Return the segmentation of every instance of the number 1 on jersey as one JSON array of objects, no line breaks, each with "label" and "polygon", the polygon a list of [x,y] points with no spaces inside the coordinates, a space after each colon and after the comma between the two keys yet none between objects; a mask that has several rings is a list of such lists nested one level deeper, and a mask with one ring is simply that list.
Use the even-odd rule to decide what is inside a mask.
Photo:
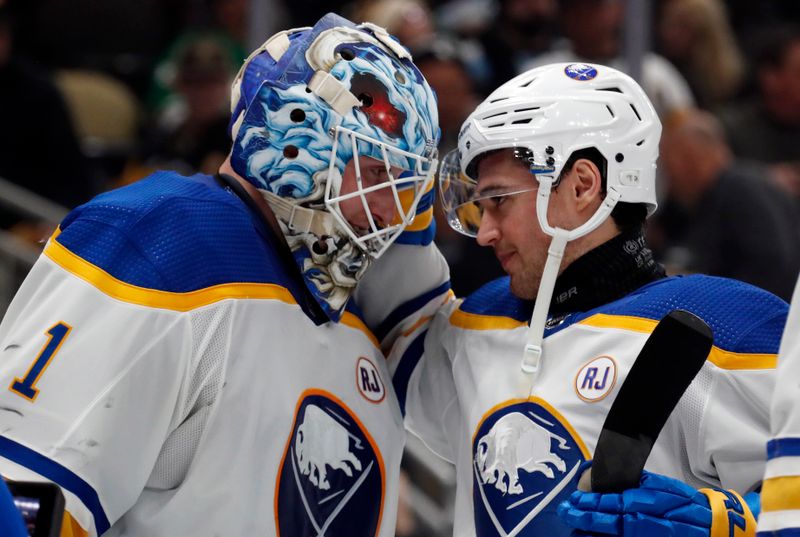
[{"label": "number 1 on jersey", "polygon": [[9,387],[9,390],[31,401],[35,400],[39,392],[35,385],[50,363],[71,330],[72,327],[63,322],[59,322],[47,331],[49,339],[23,378],[15,378]]}]

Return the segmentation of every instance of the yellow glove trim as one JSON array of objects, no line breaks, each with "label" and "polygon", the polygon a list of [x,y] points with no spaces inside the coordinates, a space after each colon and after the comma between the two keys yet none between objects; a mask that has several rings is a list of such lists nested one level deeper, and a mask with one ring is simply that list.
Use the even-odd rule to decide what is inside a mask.
[{"label": "yellow glove trim", "polygon": [[712,522],[709,537],[755,537],[756,529],[756,521],[747,504],[739,494],[731,490],[723,490],[706,488],[700,490],[708,499],[712,513]]}]

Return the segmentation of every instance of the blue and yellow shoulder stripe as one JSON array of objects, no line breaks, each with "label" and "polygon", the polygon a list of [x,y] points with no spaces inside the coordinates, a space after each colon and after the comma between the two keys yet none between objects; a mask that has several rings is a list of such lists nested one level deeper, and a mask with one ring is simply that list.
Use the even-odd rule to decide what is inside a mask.
[{"label": "blue and yellow shoulder stripe", "polygon": [[479,330],[493,330],[514,329],[528,324],[533,310],[533,301],[523,300],[513,295],[510,289],[510,278],[506,276],[489,282],[464,299],[459,308],[454,311],[450,318],[450,323],[456,327]]},{"label": "blue and yellow shoulder stripe", "polygon": [[[258,221],[235,195],[217,185],[213,177],[200,175],[185,177],[173,172],[158,172],[132,185],[100,195],[69,213],[43,253],[65,270],[90,283],[104,293],[119,300],[153,308],[187,311],[226,299],[270,299],[298,305],[298,296],[305,291],[301,280],[287,271]],[[356,313],[348,312],[341,321],[365,332],[377,347],[377,341]]]},{"label": "blue and yellow shoulder stripe", "polygon": [[[649,284],[619,300],[584,313],[572,314],[559,325],[547,331],[548,336],[577,323],[592,326],[630,330],[648,333],[652,331],[658,320],[674,309],[685,309],[707,320],[714,333],[714,345],[709,360],[724,369],[766,369],[775,367],[778,348],[789,308],[783,300],[754,286],[730,279],[699,275],[666,278]],[[472,330],[507,330],[527,326],[532,309],[532,302],[515,298],[510,290],[508,278],[502,278],[488,284],[466,299],[450,318],[451,325]]]}]

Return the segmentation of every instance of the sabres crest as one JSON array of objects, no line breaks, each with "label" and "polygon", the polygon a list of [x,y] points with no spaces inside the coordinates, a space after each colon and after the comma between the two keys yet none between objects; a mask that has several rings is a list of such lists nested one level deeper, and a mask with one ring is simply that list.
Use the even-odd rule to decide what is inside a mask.
[{"label": "sabres crest", "polygon": [[576,488],[579,466],[589,455],[582,441],[560,414],[543,400],[532,398],[528,400],[514,400],[492,410],[483,420],[476,430],[473,441],[473,499],[477,534],[481,536],[513,537],[519,535],[569,536],[569,528],[563,527],[556,514],[556,507]]},{"label": "sabres crest", "polygon": [[354,414],[332,394],[319,390],[309,390],[302,395],[298,403],[293,427],[288,440],[276,486],[275,514],[278,535],[288,537],[347,535],[357,537],[373,537],[379,528],[384,496],[384,466],[381,456],[372,439]]}]

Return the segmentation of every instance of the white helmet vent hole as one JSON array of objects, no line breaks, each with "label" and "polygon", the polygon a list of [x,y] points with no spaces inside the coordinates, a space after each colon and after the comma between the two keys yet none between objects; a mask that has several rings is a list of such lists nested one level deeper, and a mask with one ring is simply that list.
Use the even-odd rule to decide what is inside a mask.
[{"label": "white helmet vent hole", "polygon": [[641,116],[635,106],[631,103],[630,106],[633,111],[638,119],[641,121],[642,120]]},{"label": "white helmet vent hole", "polygon": [[609,105],[606,105],[606,107],[612,118],[616,117],[613,111]]},{"label": "white helmet vent hole", "polygon": [[513,121],[512,124],[527,124],[531,122],[532,120],[532,118],[523,118],[525,119],[521,119]]}]

